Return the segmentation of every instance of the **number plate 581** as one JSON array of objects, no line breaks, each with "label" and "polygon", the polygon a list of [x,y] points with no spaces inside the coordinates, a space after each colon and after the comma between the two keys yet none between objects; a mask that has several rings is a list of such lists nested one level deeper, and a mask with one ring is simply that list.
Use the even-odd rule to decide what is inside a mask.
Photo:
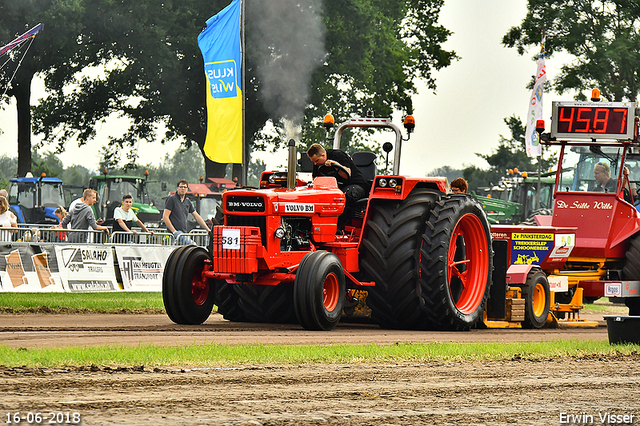
[{"label": "number plate 581", "polygon": [[222,230],[222,249],[239,250],[240,248],[240,229],[226,229],[226,228]]}]

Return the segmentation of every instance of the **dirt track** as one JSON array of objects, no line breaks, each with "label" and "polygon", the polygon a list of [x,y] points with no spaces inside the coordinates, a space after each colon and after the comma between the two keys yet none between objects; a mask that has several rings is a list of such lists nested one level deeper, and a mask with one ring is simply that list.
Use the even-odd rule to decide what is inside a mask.
[{"label": "dirt track", "polygon": [[[489,362],[476,362],[333,365],[288,365],[200,368],[193,366],[160,369],[147,366],[114,369],[102,366],[92,366],[76,369],[0,369],[1,415],[6,423],[8,412],[81,413],[82,424],[189,425],[219,424],[240,425],[382,425],[445,424],[468,425],[545,425],[570,424],[569,415],[588,415],[586,424],[602,424],[598,414],[625,415],[636,424],[640,424],[640,353],[630,357],[543,359],[532,361],[517,359]],[[464,333],[405,332],[384,330],[369,325],[343,324],[331,333],[310,333],[294,325],[282,326],[228,323],[215,315],[201,327],[176,326],[163,315],[1,315],[0,333],[4,343],[13,347],[29,348],[50,346],[153,343],[176,345],[187,343],[333,343],[467,341],[534,341],[569,338],[607,340],[606,328],[574,330],[474,330]]]}]

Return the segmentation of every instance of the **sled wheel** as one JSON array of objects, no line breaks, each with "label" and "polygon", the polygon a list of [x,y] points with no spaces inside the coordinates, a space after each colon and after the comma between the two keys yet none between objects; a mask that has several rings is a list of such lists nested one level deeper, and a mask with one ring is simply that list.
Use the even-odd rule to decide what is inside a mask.
[{"label": "sled wheel", "polygon": [[165,264],[162,281],[162,291],[163,303],[168,316],[175,323],[181,324],[185,321],[179,310],[174,294],[174,287],[173,283],[176,265],[175,260],[188,246],[180,246],[171,252]]},{"label": "sled wheel", "polygon": [[293,304],[293,287],[291,283],[281,283],[277,285],[263,285],[239,284],[234,286],[239,298],[239,307],[244,313],[246,320],[251,322],[272,323],[294,323],[297,321]]},{"label": "sled wheel", "polygon": [[343,268],[336,254],[324,251],[315,251],[307,254],[300,263],[294,283],[294,308],[298,322],[307,330],[322,330],[326,331],[334,329],[341,317],[344,304],[345,290],[345,278]]},{"label": "sled wheel", "polygon": [[418,271],[418,252],[422,236],[425,230],[427,218],[432,207],[442,194],[428,189],[415,189],[403,200],[372,200],[369,205],[360,248],[360,268],[366,280],[375,281],[375,286],[368,289],[366,302],[371,311],[371,318],[383,328],[404,329],[428,329],[428,320],[422,308],[425,296],[420,285],[417,281]]},{"label": "sled wheel", "polygon": [[525,299],[525,319],[522,324],[522,328],[534,328],[539,329],[543,327],[546,323],[550,308],[550,293],[549,284],[545,273],[536,268],[530,271],[528,275],[526,284],[522,289],[523,298]]},{"label": "sled wheel", "polygon": [[203,276],[203,272],[209,259],[209,254],[204,248],[195,246],[187,246],[182,252],[177,253],[173,261],[173,280],[167,283],[168,293],[173,299],[172,306],[177,310],[178,324],[202,324],[210,315],[214,304],[215,292],[213,281]]},{"label": "sled wheel", "polygon": [[[468,330],[481,319],[491,284],[491,268],[493,254],[489,226],[481,205],[474,197],[466,195],[446,196],[439,200],[431,211],[420,249],[420,259],[419,280],[425,300],[424,308],[430,324],[437,330]],[[459,247],[464,245],[464,251]]]}]

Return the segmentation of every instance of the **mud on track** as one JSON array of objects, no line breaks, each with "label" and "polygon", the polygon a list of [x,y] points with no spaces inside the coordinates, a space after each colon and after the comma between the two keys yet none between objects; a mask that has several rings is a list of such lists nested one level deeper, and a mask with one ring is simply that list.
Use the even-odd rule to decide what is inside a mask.
[{"label": "mud on track", "polygon": [[[403,425],[426,424],[484,425],[560,425],[563,414],[593,416],[593,424],[601,424],[599,414],[634,415],[634,424],[640,424],[640,353],[626,357],[614,355],[605,357],[526,360],[518,358],[503,361],[471,362],[332,365],[322,364],[289,365],[156,368],[145,366],[118,368],[95,366],[67,369],[51,368],[0,368],[0,415],[4,423],[8,412],[79,412],[84,425],[203,425],[208,424],[245,425]],[[398,332],[360,324],[342,324],[331,333],[309,333],[294,325],[283,326],[228,323],[215,314],[204,326],[188,327],[173,325],[165,316],[117,315],[1,315],[0,336],[8,346],[27,348],[49,346],[153,343],[174,345],[211,342],[232,343],[377,343],[447,341],[537,341],[561,338],[607,339],[606,328],[575,330],[476,330],[466,333]]]}]

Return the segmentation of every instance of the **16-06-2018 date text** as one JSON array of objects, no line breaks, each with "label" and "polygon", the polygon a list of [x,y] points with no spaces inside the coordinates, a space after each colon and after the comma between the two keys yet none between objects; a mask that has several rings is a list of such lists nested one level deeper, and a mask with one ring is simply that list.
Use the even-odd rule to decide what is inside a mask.
[{"label": "16-06-2018 date text", "polygon": [[76,425],[81,423],[81,414],[76,412],[57,412],[52,411],[48,412],[7,412],[5,424],[72,424]]}]

